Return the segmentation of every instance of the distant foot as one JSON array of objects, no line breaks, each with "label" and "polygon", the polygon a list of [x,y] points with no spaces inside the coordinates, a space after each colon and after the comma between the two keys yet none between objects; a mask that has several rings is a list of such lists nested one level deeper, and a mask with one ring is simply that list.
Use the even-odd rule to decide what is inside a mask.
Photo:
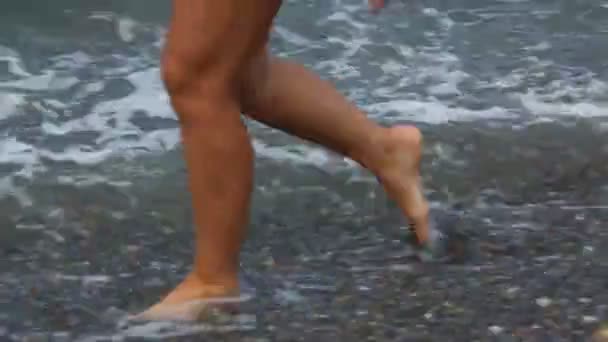
[{"label": "distant foot", "polygon": [[194,275],[190,273],[183,282],[179,285],[161,301],[140,314],[129,317],[133,321],[180,321],[185,322],[203,320],[206,315],[214,311],[229,311],[233,310],[239,302],[243,301],[239,295],[238,286],[231,286],[209,285],[204,284]]},{"label": "distant foot", "polygon": [[390,128],[385,128],[380,132],[377,146],[369,150],[370,158],[369,168],[377,177],[383,185],[387,193],[399,206],[408,220],[416,235],[418,241],[421,245],[426,244],[429,239],[429,205],[423,194],[419,170],[422,153],[422,136],[419,130],[412,126],[397,126]]}]

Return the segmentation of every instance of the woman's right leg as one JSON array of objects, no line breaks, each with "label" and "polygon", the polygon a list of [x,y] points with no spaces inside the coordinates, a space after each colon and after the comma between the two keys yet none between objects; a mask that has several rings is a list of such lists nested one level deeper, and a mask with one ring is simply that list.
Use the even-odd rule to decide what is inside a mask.
[{"label": "woman's right leg", "polygon": [[238,268],[240,251],[247,227],[253,175],[253,151],[248,134],[240,118],[241,74],[244,67],[249,64],[252,57],[266,44],[271,24],[281,4],[281,0],[173,0],[173,12],[162,62],[163,77],[173,105],[179,117],[193,207],[196,232],[194,266],[192,272],[162,301],[140,315],[141,319],[193,320],[204,307],[204,299],[233,295],[238,292]]}]

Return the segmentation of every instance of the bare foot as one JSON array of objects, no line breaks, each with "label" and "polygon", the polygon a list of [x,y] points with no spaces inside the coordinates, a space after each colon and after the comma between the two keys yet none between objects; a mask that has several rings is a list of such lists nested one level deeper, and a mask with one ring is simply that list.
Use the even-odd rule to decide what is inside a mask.
[{"label": "bare foot", "polygon": [[419,170],[422,152],[422,136],[419,130],[412,126],[397,126],[389,128],[384,128],[379,139],[379,148],[375,148],[375,152],[369,152],[374,154],[370,169],[377,177],[383,185],[389,197],[395,200],[414,229],[419,243],[424,244],[429,239],[429,206],[423,194]]},{"label": "bare foot", "polygon": [[202,283],[194,274],[190,274],[170,293],[161,301],[145,311],[130,318],[131,320],[140,321],[157,321],[161,320],[172,321],[193,321],[200,320],[207,313],[214,309],[229,310],[243,300],[238,293],[238,286],[207,285]]}]

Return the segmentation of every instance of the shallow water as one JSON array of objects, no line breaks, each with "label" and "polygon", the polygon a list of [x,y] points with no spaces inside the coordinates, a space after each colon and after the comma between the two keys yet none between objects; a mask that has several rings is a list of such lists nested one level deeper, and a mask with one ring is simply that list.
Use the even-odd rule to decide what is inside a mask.
[{"label": "shallow water", "polygon": [[456,212],[462,217],[458,227],[474,241],[478,252],[462,265],[423,265],[414,261],[406,244],[406,223],[370,176],[351,162],[256,123],[249,122],[257,151],[256,186],[250,236],[242,256],[243,277],[256,293],[237,319],[194,327],[170,327],[162,325],[121,326],[121,316],[138,311],[157,300],[187,272],[191,258],[192,222],[176,122],[158,77],[158,55],[169,7],[162,1],[111,1],[101,5],[62,0],[47,5],[26,1],[5,5],[0,17],[0,215],[0,336],[15,341],[96,341],[153,339],[180,340],[393,340],[580,340],[608,318],[608,257],[606,253],[608,208],[607,166],[603,162],[608,156],[606,89],[608,46],[604,42],[608,4],[598,1],[393,2],[383,16],[370,16],[361,1],[285,2],[271,46],[276,53],[296,59],[328,78],[375,119],[383,123],[412,122],[422,128],[427,139],[423,169],[427,193],[437,211]]}]

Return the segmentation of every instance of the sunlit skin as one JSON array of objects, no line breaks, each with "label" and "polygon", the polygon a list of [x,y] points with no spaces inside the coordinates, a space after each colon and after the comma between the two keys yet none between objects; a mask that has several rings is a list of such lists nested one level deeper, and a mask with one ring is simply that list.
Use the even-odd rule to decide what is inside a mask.
[{"label": "sunlit skin", "polygon": [[[205,299],[234,296],[239,292],[238,274],[239,255],[249,221],[250,197],[252,192],[254,151],[247,131],[241,120],[242,114],[275,128],[316,143],[355,161],[375,174],[390,197],[399,205],[408,221],[414,225],[419,244],[428,240],[428,204],[422,193],[419,171],[422,137],[418,129],[411,126],[382,127],[353,105],[330,84],[298,64],[272,56],[268,50],[267,45],[273,21],[281,5],[281,0],[173,0],[171,20],[161,62],[163,79],[180,123],[196,230],[196,247],[193,268],[187,277],[160,302],[136,317],[140,319],[159,320],[195,320],[206,304]],[[369,0],[370,9],[377,11],[385,5],[383,0]]]}]

